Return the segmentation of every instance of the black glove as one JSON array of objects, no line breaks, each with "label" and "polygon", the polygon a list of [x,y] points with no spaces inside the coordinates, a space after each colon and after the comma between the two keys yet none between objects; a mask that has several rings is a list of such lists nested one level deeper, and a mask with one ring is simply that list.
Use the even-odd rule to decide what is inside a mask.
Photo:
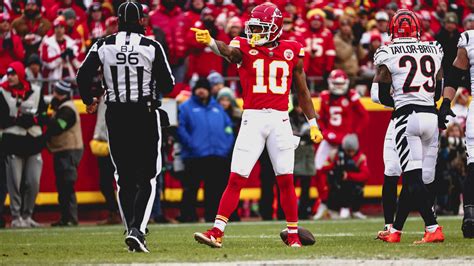
[{"label": "black glove", "polygon": [[447,99],[449,98],[444,98],[438,113],[438,125],[439,129],[444,130],[447,128],[446,125],[446,123],[448,123],[447,117],[448,115],[453,117],[457,117],[451,109],[451,100]]},{"label": "black glove", "polygon": [[67,53],[68,50],[66,48],[66,50],[62,52],[60,56],[61,56],[62,60],[63,58],[65,61],[68,55],[68,51]]},{"label": "black glove", "polygon": [[66,52],[68,57],[70,58],[68,59],[73,59],[75,58],[74,51],[70,48],[66,48],[65,52]]},{"label": "black glove", "polygon": [[22,115],[18,117],[17,117],[16,121],[16,125],[17,125],[23,128],[27,129],[34,125],[35,125],[34,117],[31,115]]},{"label": "black glove", "polygon": [[8,39],[4,39],[3,42],[3,49],[5,50],[9,50],[13,48],[13,42],[11,38],[6,38]]}]

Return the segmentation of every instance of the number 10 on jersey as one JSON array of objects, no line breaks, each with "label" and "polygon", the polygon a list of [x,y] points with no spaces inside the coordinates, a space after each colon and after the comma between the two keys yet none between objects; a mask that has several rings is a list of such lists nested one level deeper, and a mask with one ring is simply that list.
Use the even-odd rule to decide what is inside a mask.
[{"label": "number 10 on jersey", "polygon": [[[276,60],[271,62],[268,66],[268,80],[266,85],[265,82],[265,59],[258,59],[253,62],[253,67],[256,71],[256,85],[253,86],[253,93],[268,93],[268,88],[271,93],[278,94],[285,94],[288,89],[288,84],[287,79],[289,75],[289,66],[287,62],[283,61]],[[278,73],[282,76],[277,77]]]}]

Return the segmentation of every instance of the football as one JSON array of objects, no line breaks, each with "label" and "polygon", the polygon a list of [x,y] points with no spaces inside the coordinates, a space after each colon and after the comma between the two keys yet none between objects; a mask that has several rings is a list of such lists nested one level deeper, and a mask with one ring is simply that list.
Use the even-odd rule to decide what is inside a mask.
[{"label": "football", "polygon": [[[314,235],[308,230],[302,227],[298,227],[298,234],[302,245],[305,246],[310,245],[314,245],[316,241]],[[282,240],[285,244],[289,244],[287,243],[288,235],[288,229],[285,229],[280,232],[280,236]]]}]

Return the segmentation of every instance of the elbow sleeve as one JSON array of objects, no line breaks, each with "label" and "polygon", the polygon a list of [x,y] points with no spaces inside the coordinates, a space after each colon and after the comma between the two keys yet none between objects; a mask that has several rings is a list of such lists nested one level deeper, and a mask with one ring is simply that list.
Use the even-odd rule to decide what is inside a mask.
[{"label": "elbow sleeve", "polygon": [[447,86],[452,87],[456,89],[464,84],[466,79],[468,75],[468,70],[464,70],[453,66],[447,74],[445,80],[445,86]]},{"label": "elbow sleeve", "polygon": [[381,82],[377,83],[373,83],[371,89],[371,98],[373,102],[377,103],[382,104],[389,107],[394,107],[394,101],[390,93],[391,84],[389,83],[384,83]]}]

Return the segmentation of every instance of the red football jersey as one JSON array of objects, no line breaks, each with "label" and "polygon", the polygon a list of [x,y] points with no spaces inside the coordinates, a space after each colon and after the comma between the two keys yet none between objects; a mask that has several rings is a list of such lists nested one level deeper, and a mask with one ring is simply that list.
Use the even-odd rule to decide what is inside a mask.
[{"label": "red football jersey", "polygon": [[360,96],[355,90],[351,89],[346,95],[338,96],[334,96],[329,93],[329,91],[323,91],[320,96],[321,100],[321,105],[319,113],[319,118],[318,122],[324,137],[328,142],[334,145],[340,145],[344,137],[348,134],[353,133],[360,134],[363,129],[367,126],[369,117],[367,110],[365,109],[360,101]]},{"label": "red football jersey", "polygon": [[318,32],[308,31],[305,39],[306,41],[306,51],[309,55],[309,60],[307,60],[308,64],[306,66],[308,76],[322,76],[326,73],[328,73],[333,70],[335,58],[336,56],[334,43],[332,34],[330,30],[325,28]]},{"label": "red football jersey", "polygon": [[240,49],[243,55],[242,61],[238,67],[239,76],[242,88],[243,109],[272,109],[282,111],[288,111],[289,95],[292,82],[294,67],[298,64],[299,59],[304,58],[304,48],[300,43],[293,41],[280,41],[277,47],[269,48],[262,46],[251,47],[246,38],[236,37],[230,42],[230,46]]}]

